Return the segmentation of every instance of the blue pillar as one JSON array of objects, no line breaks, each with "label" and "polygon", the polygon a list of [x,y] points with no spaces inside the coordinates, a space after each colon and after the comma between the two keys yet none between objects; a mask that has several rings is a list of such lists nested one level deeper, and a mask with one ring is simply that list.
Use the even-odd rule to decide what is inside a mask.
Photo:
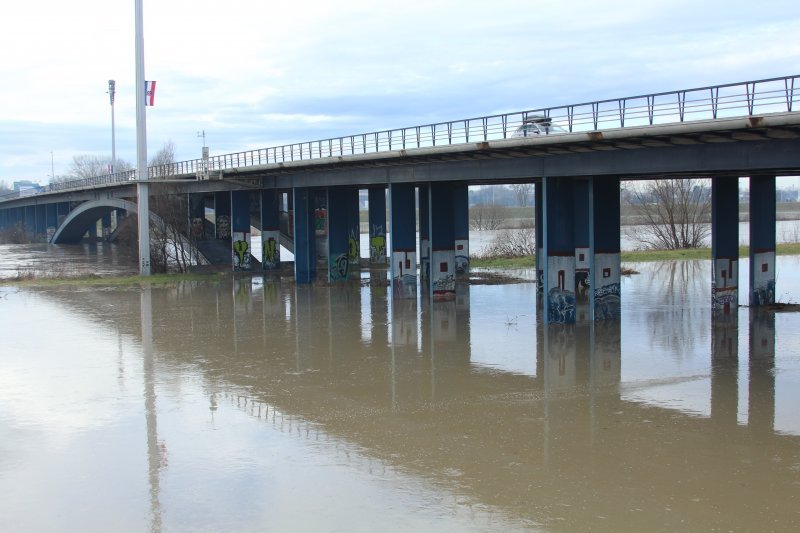
[{"label": "blue pillar", "polygon": [[46,227],[47,237],[48,243],[53,236],[58,226],[57,205],[56,203],[46,204]]},{"label": "blue pillar", "polygon": [[234,271],[250,271],[252,267],[251,252],[250,211],[250,191],[231,191],[231,200],[232,262]]},{"label": "blue pillar", "polygon": [[371,264],[386,264],[387,259],[386,236],[386,192],[385,188],[381,186],[368,189],[369,219],[369,232],[370,260]]},{"label": "blue pillar", "polygon": [[280,269],[280,233],[279,204],[280,196],[277,189],[263,189],[261,192],[261,228],[262,250],[262,266],[264,270],[276,270]]},{"label": "blue pillar", "polygon": [[331,282],[348,280],[350,271],[349,248],[349,215],[350,207],[348,203],[350,195],[350,188],[341,187],[329,187],[327,191],[328,197],[327,202],[328,208],[328,280]]},{"label": "blue pillar", "polygon": [[620,179],[615,177],[594,177],[590,183],[590,202],[589,206],[590,218],[590,266],[589,273],[591,281],[589,285],[590,311],[593,320],[618,319],[621,313],[621,276],[620,253]]},{"label": "blue pillar", "polygon": [[316,278],[316,248],[315,217],[313,201],[313,191],[309,188],[293,188],[293,223],[295,266],[295,280],[297,284],[310,283]]},{"label": "blue pillar", "polygon": [[222,240],[227,240],[231,239],[231,196],[229,191],[221,191],[214,194],[215,228],[215,238]]},{"label": "blue pillar", "polygon": [[96,241],[98,236],[97,229],[97,220],[94,220],[88,228],[88,237],[90,241]]},{"label": "blue pillar", "polygon": [[189,223],[192,240],[197,241],[205,240],[206,236],[205,225],[205,194],[189,193],[188,198]]},{"label": "blue pillar", "polygon": [[589,214],[590,182],[586,180],[575,180],[574,185],[574,217],[575,275],[576,296],[588,297],[589,278],[590,272],[590,227]]},{"label": "blue pillar", "polygon": [[537,295],[541,295],[544,285],[543,271],[544,267],[544,242],[543,229],[544,225],[543,210],[543,188],[544,190],[543,180],[535,184],[534,194],[535,212],[535,243],[536,249],[535,264],[537,276]]},{"label": "blue pillar", "polygon": [[351,273],[357,271],[360,267],[360,236],[361,232],[360,223],[359,189],[354,187],[348,187],[344,189],[347,220],[348,255],[349,267]]},{"label": "blue pillar", "polygon": [[416,224],[415,201],[415,188],[413,184],[391,184],[389,188],[390,222],[392,256],[391,265],[391,274],[394,294],[396,298],[416,297],[417,270],[416,261]]},{"label": "blue pillar", "polygon": [[35,206],[30,205],[24,207],[24,221],[25,231],[29,239],[34,235],[36,230],[36,219]]},{"label": "blue pillar", "polygon": [[35,221],[36,225],[35,232],[37,238],[42,237],[46,234],[46,206],[43,204],[39,204],[35,206]]},{"label": "blue pillar", "polygon": [[464,184],[453,185],[453,201],[455,230],[455,266],[457,275],[469,275],[469,209],[468,186]]},{"label": "blue pillar", "polygon": [[739,220],[739,192],[737,176],[712,177],[712,225],[711,229],[712,239],[712,309],[728,314],[738,307],[738,280],[739,236],[738,232]]},{"label": "blue pillar", "polygon": [[775,299],[775,233],[776,209],[775,176],[751,176],[750,181],[750,306],[756,306],[774,303]]},{"label": "blue pillar", "polygon": [[109,240],[111,233],[111,212],[109,211],[103,215],[101,219],[102,223],[102,229],[103,233],[102,234],[103,240]]},{"label": "blue pillar", "polygon": [[544,279],[545,315],[547,323],[572,323],[576,322],[575,303],[575,255],[573,213],[574,209],[574,189],[572,181],[564,178],[557,179],[545,177],[543,181],[544,253],[546,257],[544,268]]},{"label": "blue pillar", "polygon": [[418,192],[419,230],[420,271],[421,283],[427,283],[430,281],[430,237],[429,196],[430,192],[429,185],[419,185]]},{"label": "blue pillar", "polygon": [[[429,208],[431,253],[430,258],[430,273],[431,293],[434,300],[455,300],[455,232],[454,193],[452,184],[435,183],[430,185],[429,192]],[[424,209],[421,204],[420,210]]]}]

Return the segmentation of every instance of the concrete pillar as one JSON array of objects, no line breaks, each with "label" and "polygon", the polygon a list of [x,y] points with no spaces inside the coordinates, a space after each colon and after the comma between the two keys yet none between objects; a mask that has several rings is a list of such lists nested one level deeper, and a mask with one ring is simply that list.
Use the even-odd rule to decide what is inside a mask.
[{"label": "concrete pillar", "polygon": [[344,189],[346,211],[346,215],[348,247],[347,252],[348,253],[349,267],[351,273],[356,273],[360,268],[360,236],[361,232],[360,223],[359,189],[354,187],[348,187]]},{"label": "concrete pillar", "polygon": [[331,187],[327,188],[328,222],[328,280],[331,282],[347,280],[350,272],[349,249],[349,214],[350,208],[348,204],[351,188],[341,187]]},{"label": "concrete pillar", "polygon": [[293,188],[293,223],[295,266],[295,280],[297,284],[311,283],[316,277],[316,244],[315,221],[313,190],[309,188]]},{"label": "concrete pillar", "polygon": [[573,213],[574,209],[574,189],[572,181],[564,178],[557,179],[544,177],[543,182],[544,254],[546,258],[544,269],[544,278],[545,318],[548,323],[572,323],[576,322],[575,303],[575,255]]},{"label": "concrete pillar", "polygon": [[434,300],[455,300],[455,229],[454,196],[453,185],[445,183],[432,183],[429,189],[429,210],[431,250],[430,261],[430,272],[431,294]]},{"label": "concrete pillar", "polygon": [[575,180],[574,185],[574,204],[573,209],[574,217],[575,275],[576,297],[587,300],[589,296],[590,254],[590,223],[589,216],[590,182],[586,180]]},{"label": "concrete pillar", "polygon": [[231,193],[227,191],[214,192],[214,230],[216,238],[225,241],[231,238]]},{"label": "concrete pillar", "polygon": [[430,188],[428,184],[418,186],[419,233],[420,267],[420,274],[421,282],[427,284],[430,280],[430,211],[429,207],[430,201]]},{"label": "concrete pillar", "polygon": [[102,238],[104,241],[108,241],[111,235],[111,211],[105,213],[101,218],[102,234]]},{"label": "concrete pillar", "polygon": [[535,241],[536,251],[535,264],[537,275],[537,295],[541,295],[543,290],[544,284],[543,272],[544,266],[544,237],[542,231],[544,226],[543,211],[543,181],[534,184],[535,221],[534,219],[535,229]]},{"label": "concrete pillar", "polygon": [[453,186],[453,198],[455,233],[455,266],[457,275],[469,275],[469,203],[468,186],[465,184],[457,184]]},{"label": "concrete pillar", "polygon": [[620,247],[620,180],[615,177],[594,177],[590,183],[590,202],[589,206],[590,216],[590,313],[593,320],[618,319],[621,313],[621,280]]},{"label": "concrete pillar", "polygon": [[47,240],[49,243],[53,236],[58,226],[58,207],[57,203],[51,203],[46,205],[46,228]]},{"label": "concrete pillar", "polygon": [[756,306],[775,303],[775,239],[776,207],[775,176],[750,176],[750,306]]},{"label": "concrete pillar", "polygon": [[189,193],[188,197],[189,225],[192,239],[196,241],[205,240],[206,236],[205,227],[205,194]]},{"label": "concrete pillar", "polygon": [[738,295],[739,271],[738,267],[739,247],[739,198],[738,177],[733,176],[725,177],[712,177],[712,184],[712,310],[727,314],[738,307]]},{"label": "concrete pillar", "polygon": [[231,243],[232,255],[232,263],[234,271],[248,271],[252,270],[251,249],[250,210],[250,191],[231,191],[231,221],[232,239]]},{"label": "concrete pillar", "polygon": [[89,240],[92,241],[96,241],[98,236],[97,227],[97,222],[96,220],[92,222],[87,231]]},{"label": "concrete pillar", "polygon": [[272,270],[280,270],[280,195],[277,189],[263,189],[261,192],[261,211],[262,267],[265,271]]},{"label": "concrete pillar", "polygon": [[35,206],[35,234],[37,238],[42,237],[46,234],[46,206],[43,204],[39,204]]},{"label": "concrete pillar", "polygon": [[415,188],[413,184],[391,184],[389,188],[390,222],[392,256],[391,265],[391,274],[394,298],[414,298],[416,294],[417,273],[416,256],[416,237]]},{"label": "concrete pillar", "polygon": [[369,218],[369,231],[370,263],[378,265],[387,263],[386,231],[386,190],[383,186],[368,188]]}]

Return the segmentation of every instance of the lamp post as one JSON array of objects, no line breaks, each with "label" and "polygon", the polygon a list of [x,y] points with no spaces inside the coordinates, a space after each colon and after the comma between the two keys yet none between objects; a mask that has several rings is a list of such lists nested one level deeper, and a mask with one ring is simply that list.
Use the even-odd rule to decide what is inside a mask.
[{"label": "lamp post", "polygon": [[55,182],[54,165],[54,159],[53,152],[51,149],[50,153],[51,155],[51,182]]},{"label": "lamp post", "polygon": [[147,166],[146,125],[143,26],[143,13],[142,0],[135,0],[135,37],[136,95],[137,156],[137,202],[139,245],[139,271],[141,276],[147,276],[151,275],[150,252],[149,215],[149,178]]},{"label": "lamp post", "polygon": [[116,168],[115,157],[115,122],[114,111],[115,89],[115,80],[108,80],[108,93],[110,97],[111,112],[112,140],[111,172],[113,174]]}]

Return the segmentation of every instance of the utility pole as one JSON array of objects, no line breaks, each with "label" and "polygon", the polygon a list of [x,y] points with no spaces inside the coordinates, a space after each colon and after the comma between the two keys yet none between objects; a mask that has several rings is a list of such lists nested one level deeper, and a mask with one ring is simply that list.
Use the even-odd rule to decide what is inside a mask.
[{"label": "utility pole", "polygon": [[139,267],[140,275],[147,276],[151,275],[150,252],[149,199],[149,178],[147,166],[146,123],[143,27],[143,0],[135,0],[135,31],[136,99],[137,151],[137,181],[139,252]]},{"label": "utility pole", "polygon": [[111,112],[112,140],[111,172],[113,174],[116,170],[115,147],[115,120],[114,111],[115,89],[115,80],[108,80],[108,93],[110,97]]}]

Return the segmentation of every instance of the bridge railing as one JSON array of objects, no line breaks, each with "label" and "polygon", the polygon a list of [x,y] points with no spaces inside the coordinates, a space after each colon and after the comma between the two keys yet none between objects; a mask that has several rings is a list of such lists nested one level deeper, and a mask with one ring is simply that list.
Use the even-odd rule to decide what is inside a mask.
[{"label": "bridge railing", "polygon": [[[800,93],[800,75],[791,76],[574,104],[379,131],[239,152],[149,167],[149,178],[154,180],[177,176],[206,176],[211,172],[228,169],[403,150],[484,142],[533,135],[552,135],[667,124],[796,111]],[[125,182],[135,179],[135,171],[51,184],[39,192],[46,192]],[[533,122],[550,125],[539,134],[531,134],[522,126]]]}]

